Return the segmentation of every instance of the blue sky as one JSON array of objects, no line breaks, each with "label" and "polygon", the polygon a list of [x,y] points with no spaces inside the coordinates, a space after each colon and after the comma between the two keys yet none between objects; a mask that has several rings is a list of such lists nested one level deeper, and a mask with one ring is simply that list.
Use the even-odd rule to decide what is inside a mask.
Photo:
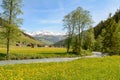
[{"label": "blue sky", "polygon": [[[105,20],[108,17],[109,13],[113,13],[114,14],[117,9],[120,8],[120,0],[23,0],[23,3],[24,5],[22,9],[24,13],[21,17],[24,19],[23,25],[21,25],[21,28],[27,31],[33,32],[34,31],[47,31],[60,32],[64,32],[63,29],[63,27],[62,20],[64,16],[74,10],[78,7],[80,6],[81,7],[86,10],[90,11],[90,13],[92,17],[93,21],[94,19],[94,24],[92,25],[95,25],[101,21],[101,20]],[[1,2],[3,0],[0,0],[0,4]],[[1,7],[0,9],[1,11]]]}]

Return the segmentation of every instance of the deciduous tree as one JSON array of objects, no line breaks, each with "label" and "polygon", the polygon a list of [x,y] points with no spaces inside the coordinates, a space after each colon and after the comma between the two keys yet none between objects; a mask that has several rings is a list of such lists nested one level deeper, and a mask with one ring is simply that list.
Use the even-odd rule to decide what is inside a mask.
[{"label": "deciduous tree", "polygon": [[9,50],[11,39],[11,35],[14,35],[11,33],[15,31],[13,30],[16,30],[14,26],[13,28],[13,25],[17,27],[19,24],[20,23],[22,22],[22,19],[18,18],[18,15],[22,14],[21,8],[22,6],[22,0],[2,0],[2,5],[1,5],[3,9],[3,19],[7,21],[6,22],[4,26],[6,29],[5,30],[6,34],[7,48],[7,60],[9,57]]},{"label": "deciduous tree", "polygon": [[[73,52],[78,53],[76,54],[80,54],[82,48],[83,36],[83,31],[89,29],[88,26],[89,28],[92,22],[91,17],[89,13],[89,11],[82,9],[84,8],[79,7],[78,8],[70,13],[64,17],[64,21],[63,19],[66,28],[68,32],[67,31],[68,37],[68,39],[66,40],[70,41],[66,44],[70,46],[70,43],[72,43]],[[72,39],[73,38],[75,39]]]}]

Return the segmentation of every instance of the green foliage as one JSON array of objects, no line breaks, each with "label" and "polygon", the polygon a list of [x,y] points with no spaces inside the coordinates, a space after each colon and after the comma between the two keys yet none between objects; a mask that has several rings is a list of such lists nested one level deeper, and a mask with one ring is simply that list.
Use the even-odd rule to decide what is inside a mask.
[{"label": "green foliage", "polygon": [[90,58],[88,59],[84,58],[77,60],[69,62],[53,63],[42,63],[26,64],[12,65],[0,66],[0,79],[3,80],[35,80],[119,80],[120,78],[120,60],[120,56],[112,56],[112,57],[94,58]]},{"label": "green foliage", "polygon": [[94,32],[95,38],[96,40],[99,36],[100,34],[101,36],[102,30],[106,27],[104,25],[104,21],[101,21],[96,27],[95,25]]},{"label": "green foliage", "polygon": [[117,24],[118,22],[119,24],[120,18],[120,9],[118,9],[113,17],[113,18]]},{"label": "green foliage", "polygon": [[105,26],[106,26],[104,34],[103,44],[103,48],[104,52],[107,52],[111,54],[112,55],[116,53],[117,54],[119,54],[120,46],[120,36],[119,31],[120,33],[119,29],[120,31],[119,26],[112,18],[110,20],[109,18],[106,22]]},{"label": "green foliage", "polygon": [[116,10],[118,11],[114,14],[116,15],[111,16],[111,13],[108,19],[104,21],[103,21],[97,25],[94,29],[95,39],[96,39],[95,48],[96,51],[101,51],[106,53],[106,52],[110,54],[111,55],[120,54],[120,10]]},{"label": "green foliage", "polygon": [[[3,16],[6,21],[11,22],[9,23],[19,26],[17,25],[22,23],[22,19],[17,17],[19,16],[17,15],[23,14],[22,10],[21,9],[23,5],[22,2],[22,0],[2,0],[2,3],[1,8],[2,6],[4,13],[3,11]],[[11,20],[10,18],[11,16]]]},{"label": "green foliage", "polygon": [[94,49],[95,51],[99,51],[102,52],[103,44],[102,45],[103,37],[100,35],[99,35],[95,42]]},{"label": "green foliage", "polygon": [[5,58],[9,59],[9,53],[10,43],[12,40],[10,39],[14,37],[18,35],[14,35],[13,32],[15,32],[16,29],[18,32],[18,29],[14,27],[14,24],[17,28],[19,26],[17,25],[23,21],[19,18],[18,19],[18,15],[22,14],[21,8],[22,6],[22,0],[2,0],[2,5],[1,6],[3,9],[3,15],[2,13],[3,17],[2,17],[5,21],[4,20],[5,25],[4,23],[3,26],[5,30],[3,30],[3,33],[5,33],[6,41],[7,45],[6,43],[7,49],[7,57]]},{"label": "green foliage", "polygon": [[69,52],[70,46],[72,46],[73,52],[77,54],[81,54],[80,53],[82,49],[83,35],[83,31],[87,29],[89,29],[90,26],[92,22],[91,17],[89,13],[89,11],[82,9],[84,8],[79,7],[78,8],[67,15],[65,16],[63,21],[64,23],[65,28],[67,31],[68,36],[67,37],[66,41],[67,47],[67,52]]},{"label": "green foliage", "polygon": [[[14,40],[18,38],[19,35],[20,37],[21,31],[17,28],[19,27],[14,26],[16,25],[9,24],[6,22],[2,23],[4,24],[4,26],[0,28],[1,29],[0,32],[0,37],[3,39],[7,39],[8,37],[12,40]],[[9,29],[11,31],[12,32],[8,33]]]},{"label": "green foliage", "polygon": [[114,32],[113,33],[112,41],[113,45],[110,49],[111,49],[111,54],[110,52],[111,55],[118,54],[120,55],[120,22],[119,20],[119,24],[116,24],[116,28]]},{"label": "green foliage", "polygon": [[5,52],[7,52],[6,59],[9,59],[9,48],[10,44],[14,39],[15,41],[15,37],[16,39],[18,35],[17,34],[19,33],[19,29],[16,27],[10,24],[9,25],[6,23],[5,22],[3,29],[2,27],[2,31],[0,32],[2,37],[2,39],[3,37],[6,42],[7,47],[7,51]]},{"label": "green foliage", "polygon": [[86,50],[82,49],[81,52],[81,56],[88,56],[92,55],[92,51],[88,50]]},{"label": "green foliage", "polygon": [[94,34],[94,30],[95,29],[91,28],[84,33],[85,35],[84,36],[83,49],[93,51],[94,49],[95,41]]}]

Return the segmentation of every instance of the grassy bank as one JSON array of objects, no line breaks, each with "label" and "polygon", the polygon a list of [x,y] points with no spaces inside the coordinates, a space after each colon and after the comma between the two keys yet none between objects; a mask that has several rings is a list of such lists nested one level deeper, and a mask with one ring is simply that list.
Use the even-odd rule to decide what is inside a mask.
[{"label": "grassy bank", "polygon": [[[66,49],[64,48],[36,48],[22,47],[12,47],[10,50],[10,59],[33,59],[44,58],[59,57],[72,57],[79,56],[77,55],[66,53]],[[0,48],[0,60],[4,60],[6,55],[6,49],[4,48]]]},{"label": "grassy bank", "polygon": [[0,68],[0,80],[32,80],[120,80],[120,56],[114,56],[112,57],[97,58],[85,59],[81,59],[69,62],[53,63],[45,63],[27,64],[16,65],[2,66]]}]

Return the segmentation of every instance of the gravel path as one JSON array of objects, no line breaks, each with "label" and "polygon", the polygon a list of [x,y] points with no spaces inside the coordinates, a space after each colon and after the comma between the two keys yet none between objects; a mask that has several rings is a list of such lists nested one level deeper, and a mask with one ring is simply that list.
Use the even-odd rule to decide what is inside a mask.
[{"label": "gravel path", "polygon": [[[70,61],[75,60],[83,57],[76,57],[74,58],[50,58],[36,59],[22,60],[10,60],[0,61],[0,66],[8,65],[15,64],[23,64],[36,63],[49,62],[59,62]],[[102,57],[102,53],[100,52],[93,52],[93,55],[91,56],[85,56],[85,58],[89,58],[98,57]]]}]

